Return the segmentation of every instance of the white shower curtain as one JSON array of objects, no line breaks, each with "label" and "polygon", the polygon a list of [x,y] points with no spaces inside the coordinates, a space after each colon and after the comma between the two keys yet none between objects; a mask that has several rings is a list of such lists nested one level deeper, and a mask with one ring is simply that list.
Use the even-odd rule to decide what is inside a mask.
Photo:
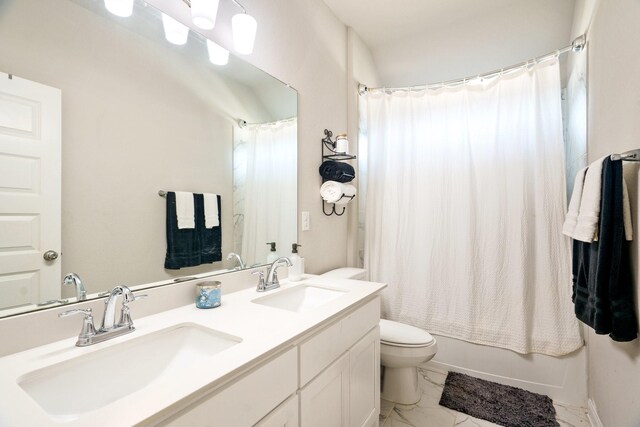
[{"label": "white shower curtain", "polygon": [[555,59],[530,69],[495,78],[491,81],[444,89],[366,94],[361,101],[362,124],[366,127],[366,146],[361,149],[361,161],[366,163],[365,264],[372,280],[389,283],[383,299],[383,317],[423,327],[431,332],[476,343],[506,348],[521,353],[568,354],[583,344],[576,318],[572,314],[569,240],[561,234],[565,203],[565,190],[559,65]]},{"label": "white shower curtain", "polygon": [[236,219],[233,227],[240,226],[242,231],[240,254],[247,264],[265,263],[269,249],[266,242],[276,242],[278,251],[282,255],[289,254],[292,243],[296,243],[297,229],[297,119],[291,119],[267,124],[251,125],[236,129],[236,146],[234,150],[234,168],[242,168],[242,171],[234,170],[234,177],[244,177],[244,182],[234,182],[234,187],[243,186],[245,191],[237,191],[243,195],[243,200],[234,199],[234,212],[242,211],[242,220]]}]

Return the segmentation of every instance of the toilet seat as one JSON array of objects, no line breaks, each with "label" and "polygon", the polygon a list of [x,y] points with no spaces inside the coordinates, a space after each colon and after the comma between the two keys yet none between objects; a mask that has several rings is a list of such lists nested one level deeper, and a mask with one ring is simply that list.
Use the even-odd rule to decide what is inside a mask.
[{"label": "toilet seat", "polygon": [[436,340],[427,332],[422,329],[409,325],[384,319],[380,319],[380,337],[381,343],[391,346],[413,348],[431,346]]},{"label": "toilet seat", "polygon": [[392,347],[405,348],[411,349],[412,348],[423,348],[431,346],[435,343],[434,342],[427,344],[413,345],[401,344],[390,342],[382,341],[381,339],[381,344],[384,345]]}]

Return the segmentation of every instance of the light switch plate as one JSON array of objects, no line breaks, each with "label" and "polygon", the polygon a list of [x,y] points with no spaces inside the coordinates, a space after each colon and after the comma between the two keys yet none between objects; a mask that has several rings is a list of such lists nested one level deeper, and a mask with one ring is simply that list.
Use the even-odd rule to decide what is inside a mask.
[{"label": "light switch plate", "polygon": [[308,211],[302,211],[301,216],[301,223],[302,231],[309,231],[310,229],[310,215]]}]

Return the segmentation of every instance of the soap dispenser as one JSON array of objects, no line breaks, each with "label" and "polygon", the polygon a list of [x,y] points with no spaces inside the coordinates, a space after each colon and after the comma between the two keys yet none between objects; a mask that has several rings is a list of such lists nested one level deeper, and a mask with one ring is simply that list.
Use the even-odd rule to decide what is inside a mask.
[{"label": "soap dispenser", "polygon": [[277,258],[278,260],[279,256],[276,251],[276,242],[268,242],[267,245],[270,245],[270,251],[267,257],[267,263],[272,264]]},{"label": "soap dispenser", "polygon": [[292,247],[292,253],[290,259],[292,264],[289,268],[288,273],[288,279],[291,281],[300,281],[304,272],[304,259],[299,256],[298,251],[298,247],[303,246],[293,242]]}]

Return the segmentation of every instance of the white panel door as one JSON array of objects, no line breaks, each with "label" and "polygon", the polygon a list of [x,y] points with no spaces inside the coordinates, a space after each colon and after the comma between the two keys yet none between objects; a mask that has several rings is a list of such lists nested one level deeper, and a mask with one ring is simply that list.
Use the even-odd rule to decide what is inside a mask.
[{"label": "white panel door", "polygon": [[52,250],[59,254],[61,250],[61,92],[57,89],[0,72],[0,308],[40,302],[60,297],[60,259],[47,261],[42,257],[46,251]]}]

